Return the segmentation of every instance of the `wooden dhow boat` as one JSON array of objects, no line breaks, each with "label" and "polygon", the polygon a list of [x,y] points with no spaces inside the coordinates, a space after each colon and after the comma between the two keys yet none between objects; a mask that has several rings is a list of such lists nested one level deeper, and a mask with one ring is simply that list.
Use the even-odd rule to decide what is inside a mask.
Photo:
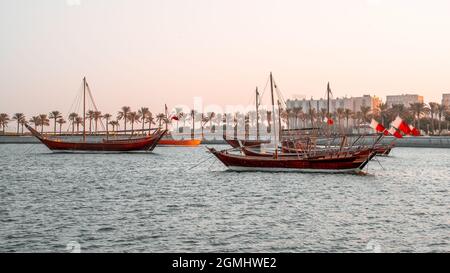
[{"label": "wooden dhow boat", "polygon": [[86,102],[86,95],[87,83],[85,78],[83,78],[83,134],[82,141],[77,142],[75,141],[68,141],[52,137],[45,136],[37,131],[27,124],[25,124],[26,128],[31,132],[31,134],[37,138],[53,152],[68,153],[93,153],[97,152],[101,153],[112,152],[148,152],[154,149],[162,137],[166,134],[167,130],[157,129],[154,133],[149,133],[146,137],[119,139],[108,139],[107,133],[106,138],[96,142],[90,142],[86,141],[86,108],[85,110]]},{"label": "wooden dhow boat", "polygon": [[166,132],[165,130],[158,130],[152,134],[145,137],[129,139],[108,140],[104,139],[100,142],[89,142],[83,141],[79,142],[71,141],[66,141],[42,135],[27,124],[25,124],[26,128],[47,147],[53,152],[66,153],[77,153],[84,152],[91,153],[98,152],[102,153],[111,152],[149,152],[153,150]]},{"label": "wooden dhow boat", "polygon": [[343,155],[334,157],[332,156],[326,156],[315,158],[306,158],[306,159],[290,156],[286,157],[280,156],[269,157],[261,156],[252,156],[233,154],[229,153],[226,151],[218,151],[213,148],[208,148],[210,152],[214,155],[226,166],[231,170],[238,171],[258,171],[281,172],[306,172],[329,173],[360,173],[370,160],[375,156],[375,152],[369,153],[369,156]]},{"label": "wooden dhow boat", "polygon": [[[274,153],[270,156],[263,156],[260,154],[234,154],[226,150],[219,151],[213,148],[207,149],[227,167],[231,170],[238,171],[258,171],[281,172],[309,172],[332,173],[360,173],[363,169],[376,154],[372,149],[367,149],[357,152],[352,152],[348,151],[335,153],[335,151],[325,150],[319,156],[315,156],[313,151],[309,151],[302,156],[298,154],[295,156],[284,156],[279,154],[277,136],[276,130],[273,129],[275,146]],[[275,114],[274,87],[272,73],[270,73],[270,80],[272,107]]]}]

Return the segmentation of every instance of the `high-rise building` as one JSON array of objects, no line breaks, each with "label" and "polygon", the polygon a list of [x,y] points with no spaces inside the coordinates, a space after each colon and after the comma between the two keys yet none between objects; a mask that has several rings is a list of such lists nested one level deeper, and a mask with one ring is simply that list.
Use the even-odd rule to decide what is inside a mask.
[{"label": "high-rise building", "polygon": [[403,105],[406,107],[410,107],[411,104],[416,103],[423,103],[424,101],[424,97],[416,94],[403,94],[401,95],[394,95],[386,96],[386,103],[388,107],[392,107],[392,105]]},{"label": "high-rise building", "polygon": [[442,105],[447,105],[445,106],[450,107],[450,95],[448,92],[447,94],[443,94],[442,97]]},{"label": "high-rise building", "polygon": [[[372,110],[378,109],[381,101],[378,97],[374,96],[366,95],[361,96],[363,97],[348,97],[336,98],[330,99],[330,111],[331,113],[335,112],[337,108],[349,109],[353,112],[359,112],[363,106],[368,107]],[[288,109],[292,109],[296,108],[301,107],[304,112],[309,111],[310,107],[317,111],[321,111],[321,109],[327,109],[327,99],[322,98],[318,100],[310,99],[291,99],[287,100],[286,104]]]}]

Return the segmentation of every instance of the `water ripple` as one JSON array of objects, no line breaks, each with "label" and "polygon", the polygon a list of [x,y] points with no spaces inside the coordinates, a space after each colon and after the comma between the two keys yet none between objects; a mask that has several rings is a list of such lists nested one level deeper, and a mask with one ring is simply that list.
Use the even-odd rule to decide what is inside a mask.
[{"label": "water ripple", "polygon": [[84,252],[177,252],[188,251],[205,252],[209,251],[278,252],[366,252],[368,242],[377,242],[383,251],[408,252],[450,252],[450,201],[448,197],[450,182],[450,154],[448,150],[399,148],[395,149],[392,157],[378,159],[384,168],[377,163],[369,166],[370,174],[365,176],[283,173],[239,173],[226,171],[223,166],[211,158],[195,168],[191,168],[209,156],[203,148],[157,148],[153,154],[81,155],[51,154],[41,145],[1,145],[0,150],[0,252],[66,252],[66,244],[72,241],[78,242]]}]

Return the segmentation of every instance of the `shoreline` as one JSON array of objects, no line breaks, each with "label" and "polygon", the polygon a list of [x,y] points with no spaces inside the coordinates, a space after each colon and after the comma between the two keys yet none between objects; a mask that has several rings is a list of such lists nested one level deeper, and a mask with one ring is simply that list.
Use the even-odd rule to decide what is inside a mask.
[{"label": "shoreline", "polygon": [[[394,141],[396,147],[426,148],[450,148],[450,136],[431,136],[409,137],[405,137],[401,139],[395,139],[389,136],[385,138],[380,142],[384,144],[389,144]],[[1,135],[0,138],[0,144],[38,144],[40,143],[38,139],[32,136],[5,136]],[[201,145],[218,145],[227,144],[223,139],[219,138],[215,138],[211,139],[207,139],[202,141]],[[91,138],[103,138],[103,136],[91,136]],[[365,143],[370,145],[371,139],[367,139]],[[352,141],[352,137],[348,138]]]}]

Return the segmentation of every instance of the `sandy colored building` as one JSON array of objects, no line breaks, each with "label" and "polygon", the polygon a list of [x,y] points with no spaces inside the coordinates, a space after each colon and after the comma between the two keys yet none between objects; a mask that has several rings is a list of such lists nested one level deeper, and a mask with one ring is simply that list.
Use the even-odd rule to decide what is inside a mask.
[{"label": "sandy colored building", "polygon": [[401,95],[394,95],[386,96],[386,103],[388,107],[392,107],[392,105],[403,105],[406,107],[410,107],[411,104],[416,103],[423,103],[424,101],[424,97],[416,94],[403,94]]},{"label": "sandy colored building", "polygon": [[[374,96],[366,95],[361,96],[363,97],[346,97],[330,99],[330,112],[335,112],[337,108],[349,109],[354,112],[359,112],[362,106],[368,107],[372,110],[378,109],[381,101],[378,97]],[[311,107],[317,111],[327,108],[327,100],[322,98],[318,100],[310,99],[291,99],[287,100],[286,104],[288,109],[291,109],[301,107],[304,112],[308,112]]]},{"label": "sandy colored building", "polygon": [[450,107],[450,93],[446,93],[448,94],[443,94],[442,97],[442,105],[447,105],[445,106]]}]

